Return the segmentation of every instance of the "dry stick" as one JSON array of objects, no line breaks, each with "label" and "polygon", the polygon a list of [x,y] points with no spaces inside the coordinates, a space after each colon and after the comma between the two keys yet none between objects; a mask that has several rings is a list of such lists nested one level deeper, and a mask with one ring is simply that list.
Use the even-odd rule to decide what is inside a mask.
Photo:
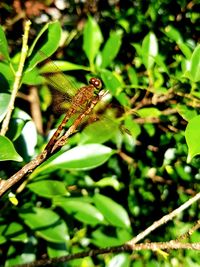
[{"label": "dry stick", "polygon": [[172,240],[168,242],[158,242],[146,243],[134,244],[131,248],[128,246],[124,245],[116,247],[111,247],[100,249],[96,249],[85,252],[75,253],[77,254],[68,255],[57,258],[45,259],[39,260],[29,263],[18,265],[13,266],[16,267],[30,267],[43,266],[50,265],[58,263],[65,262],[75,259],[82,258],[90,256],[90,257],[104,254],[109,253],[137,251],[146,250],[150,250],[155,251],[159,249],[161,250],[166,249],[189,249],[196,250],[200,251],[200,244],[199,242],[195,243],[183,243],[176,241]]},{"label": "dry stick", "polygon": [[179,241],[180,243],[180,241],[190,237],[194,232],[200,228],[200,220],[198,220],[188,231],[177,238],[176,241]]},{"label": "dry stick", "polygon": [[65,135],[58,139],[51,152],[45,149],[38,156],[23,167],[16,173],[7,180],[0,180],[0,196],[3,194],[10,188],[18,182],[26,175],[30,173],[37,167],[56,152],[61,149],[61,148],[65,143],[66,142],[68,137],[75,132],[77,128],[80,124],[86,115],[87,117],[99,100],[99,95],[93,97],[91,101],[86,107],[83,111],[74,122],[72,126],[66,131]]},{"label": "dry stick", "polygon": [[2,124],[2,129],[1,127],[0,135],[5,135],[8,129],[8,127],[13,109],[14,109],[14,104],[17,93],[20,86],[21,79],[25,61],[28,51],[28,47],[27,42],[28,44],[28,37],[31,23],[29,20],[25,22],[23,39],[22,40],[22,49],[19,64],[17,72],[15,74],[15,82],[14,80],[13,88],[9,104],[7,113]]},{"label": "dry stick", "polygon": [[162,225],[166,223],[170,220],[171,220],[176,216],[182,212],[184,210],[200,199],[200,192],[193,197],[187,201],[182,205],[170,213],[164,216],[160,219],[159,220],[154,222],[151,226],[146,229],[131,240],[126,243],[127,245],[131,246],[131,247],[142,239],[150,233]]}]

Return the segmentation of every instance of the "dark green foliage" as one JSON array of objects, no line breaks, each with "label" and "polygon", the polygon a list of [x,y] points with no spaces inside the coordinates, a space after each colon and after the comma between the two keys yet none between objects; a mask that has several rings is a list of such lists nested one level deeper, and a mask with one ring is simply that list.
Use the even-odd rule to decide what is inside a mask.
[{"label": "dark green foliage", "polygon": [[[55,112],[51,107],[51,95],[40,73],[51,72],[51,63],[43,61],[52,55],[57,66],[71,77],[72,83],[87,83],[90,77],[97,76],[102,79],[105,87],[110,93],[110,97],[116,106],[110,108],[109,101],[99,106],[99,113],[106,109],[105,127],[96,122],[74,134],[63,149],[45,162],[34,171],[22,185],[15,195],[6,193],[1,199],[0,238],[0,266],[11,266],[39,259],[43,256],[56,257],[90,249],[121,245],[143,231],[155,221],[178,207],[199,191],[200,119],[199,115],[200,47],[197,42],[199,37],[199,6],[198,2],[176,1],[150,1],[89,1],[77,3],[69,0],[69,7],[62,11],[60,21],[48,22],[42,26],[37,23],[37,17],[24,5],[25,11],[32,21],[29,52],[24,69],[20,92],[27,96],[29,86],[37,86],[41,103],[44,127],[49,127],[50,115]],[[0,136],[0,177],[6,179],[16,172],[42,150],[47,142],[45,134],[37,134],[26,104],[17,99],[7,137]],[[176,266],[199,266],[200,260],[197,251],[172,251],[165,258],[161,252],[142,251],[141,253],[110,255],[82,259],[69,262],[60,266]],[[4,15],[1,19],[0,36],[0,119],[1,123],[6,113],[14,79],[13,73],[17,66],[20,49],[16,40],[20,40],[22,32],[18,22],[4,30],[6,15],[12,20],[14,11],[5,3],[0,3],[0,9]],[[177,218],[158,229],[146,238],[152,242],[159,241],[165,242],[176,238],[188,230],[199,217],[198,205],[194,204]],[[195,232],[191,237],[191,242],[198,242],[200,238],[199,232]],[[55,114],[59,120],[55,122],[55,128],[62,119]],[[16,186],[10,190],[15,194]],[[118,106],[123,105],[123,109]]]}]

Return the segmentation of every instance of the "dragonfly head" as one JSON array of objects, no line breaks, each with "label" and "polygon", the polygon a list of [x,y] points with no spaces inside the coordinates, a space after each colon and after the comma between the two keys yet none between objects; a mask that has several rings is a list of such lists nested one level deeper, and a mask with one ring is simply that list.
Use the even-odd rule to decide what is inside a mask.
[{"label": "dragonfly head", "polygon": [[90,79],[89,82],[89,83],[95,87],[96,89],[100,90],[102,87],[102,83],[100,79],[96,78],[95,79],[94,77]]}]

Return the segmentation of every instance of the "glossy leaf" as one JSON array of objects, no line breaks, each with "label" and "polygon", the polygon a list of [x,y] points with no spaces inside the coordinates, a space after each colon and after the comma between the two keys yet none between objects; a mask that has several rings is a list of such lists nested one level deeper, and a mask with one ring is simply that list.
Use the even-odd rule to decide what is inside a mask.
[{"label": "glossy leaf", "polygon": [[39,72],[37,68],[32,69],[31,71],[27,72],[26,71],[23,77],[22,82],[23,84],[32,85],[39,85],[43,83],[44,82],[44,78],[43,77],[39,75]]},{"label": "glossy leaf", "polygon": [[23,159],[21,157],[16,151],[13,144],[7,137],[1,136],[0,137],[0,161],[12,160],[15,161],[23,161]]},{"label": "glossy leaf", "polygon": [[14,241],[16,241],[27,242],[28,240],[27,234],[24,228],[24,226],[16,222],[13,222],[9,224],[6,228],[4,232],[4,236],[7,236],[5,237]]},{"label": "glossy leaf", "polygon": [[0,26],[0,54],[2,54],[5,58],[6,60],[10,61],[8,46],[8,45],[5,34],[4,35],[4,31],[1,25]]},{"label": "glossy leaf", "polygon": [[109,198],[100,194],[95,194],[93,198],[94,202],[96,206],[102,213],[106,219],[111,225],[124,228],[129,228],[130,226],[130,221],[127,213],[123,207]]},{"label": "glossy leaf", "polygon": [[37,36],[32,45],[29,51],[29,59],[28,66],[26,70],[26,71],[30,71],[32,69],[39,63],[43,61],[55,52],[58,48],[61,36],[61,27],[59,22],[58,21],[54,21],[46,24],[45,25]]},{"label": "glossy leaf", "polygon": [[169,38],[177,43],[181,43],[183,42],[182,37],[178,30],[173,27],[174,26],[168,25],[165,29],[164,31],[165,33]]},{"label": "glossy leaf", "polygon": [[158,44],[157,39],[154,33],[150,32],[144,39],[142,45],[142,53],[143,63],[147,69],[151,69],[153,67],[155,60],[156,55],[157,57],[158,51]]},{"label": "glossy leaf", "polygon": [[142,108],[139,110],[137,112],[138,115],[143,118],[155,117],[159,117],[161,114],[161,112],[156,108],[150,107],[148,108]]},{"label": "glossy leaf", "polygon": [[90,16],[89,15],[88,20],[84,28],[83,39],[83,49],[90,63],[90,66],[93,66],[94,62],[94,60],[99,50],[100,46],[103,41],[103,37],[100,29],[98,25],[94,19]]},{"label": "glossy leaf", "polygon": [[53,157],[38,169],[40,172],[45,170],[46,172],[58,169],[67,169],[82,170],[86,170],[94,168],[101,165],[107,161],[113,153],[115,153],[111,148],[98,144],[89,144],[85,145],[81,145],[76,147],[61,154],[55,155],[55,157]]},{"label": "glossy leaf", "polygon": [[11,65],[4,62],[0,62],[0,82],[1,88],[0,88],[2,93],[9,93],[11,91],[15,76],[14,77],[14,73],[10,66]]},{"label": "glossy leaf", "polygon": [[119,253],[121,254],[116,255],[113,257],[112,258],[107,265],[107,267],[129,267],[130,265],[130,259],[129,255],[124,253]]},{"label": "glossy leaf", "polygon": [[30,210],[24,210],[20,212],[20,216],[24,221],[25,224],[29,226],[32,230],[36,231],[39,236],[48,241],[58,243],[67,241],[69,238],[67,230],[66,224],[60,220],[59,216],[56,213],[49,209],[35,207]]},{"label": "glossy leaf", "polygon": [[190,162],[194,156],[199,155],[200,153],[200,115],[197,116],[190,120],[186,128],[185,135],[186,140],[188,147],[188,153],[187,162]]},{"label": "glossy leaf", "polygon": [[189,121],[194,117],[196,117],[198,115],[196,110],[190,109],[187,106],[179,104],[178,106],[177,104],[177,108],[176,106],[178,113],[185,119],[183,120]]},{"label": "glossy leaf", "polygon": [[190,76],[190,77],[193,82],[197,82],[200,81],[200,45],[198,45],[195,49],[192,55],[191,61]]},{"label": "glossy leaf", "polygon": [[125,123],[124,121],[125,130],[126,128],[135,139],[141,132],[140,126],[130,117],[132,116],[129,116],[125,118]]},{"label": "glossy leaf", "polygon": [[112,62],[118,53],[121,46],[122,38],[122,31],[116,31],[111,33],[109,38],[105,44],[105,45],[102,51],[102,62],[101,67],[104,68],[108,67]]},{"label": "glossy leaf", "polygon": [[41,197],[51,198],[54,196],[66,195],[67,192],[65,186],[63,182],[51,180],[41,180],[43,181],[38,181],[28,184],[28,186],[27,187],[32,191],[38,195],[43,196]]},{"label": "glossy leaf", "polygon": [[59,257],[64,256],[70,253],[67,250],[66,243],[49,243],[47,247],[48,256],[51,258],[55,257]]},{"label": "glossy leaf", "polygon": [[184,43],[179,43],[178,45],[180,49],[184,55],[188,60],[190,59],[192,54],[191,51],[188,46]]},{"label": "glossy leaf", "polygon": [[107,70],[103,70],[101,73],[101,77],[105,86],[106,89],[112,91],[110,92],[114,95],[118,95],[122,89],[123,85],[121,81],[118,78],[113,72]]},{"label": "glossy leaf", "polygon": [[105,187],[109,186],[114,188],[116,191],[120,190],[120,184],[118,180],[117,181],[116,177],[105,177],[95,183],[95,186],[104,188]]},{"label": "glossy leaf", "polygon": [[128,229],[121,228],[117,228],[113,231],[111,230],[104,233],[103,229],[99,228],[97,230],[93,231],[92,236],[91,243],[92,243],[98,247],[105,248],[105,245],[106,243],[106,247],[113,246],[117,246],[122,245],[126,242],[132,238],[132,237],[129,231],[126,230]]},{"label": "glossy leaf", "polygon": [[8,107],[10,99],[10,94],[4,93],[0,93],[0,122],[3,120],[6,114]]},{"label": "glossy leaf", "polygon": [[75,199],[59,198],[55,198],[53,203],[54,205],[62,207],[65,211],[66,212],[73,215],[76,219],[84,223],[92,225],[96,225],[100,223],[104,223],[104,218],[101,212],[92,205],[89,203],[79,200]]}]

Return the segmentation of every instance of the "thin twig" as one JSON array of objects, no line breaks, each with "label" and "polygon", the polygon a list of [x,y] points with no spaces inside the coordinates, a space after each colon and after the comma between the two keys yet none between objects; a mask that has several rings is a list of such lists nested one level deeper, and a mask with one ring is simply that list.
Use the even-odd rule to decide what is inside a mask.
[{"label": "thin twig", "polygon": [[200,243],[183,243],[176,241],[172,240],[168,242],[157,242],[147,243],[133,244],[130,246],[126,245],[126,244],[121,246],[115,247],[111,247],[100,249],[91,250],[86,252],[82,252],[70,255],[63,256],[58,258],[44,259],[25,264],[17,265],[14,267],[28,267],[45,266],[63,262],[66,262],[75,259],[82,258],[90,256],[91,257],[108,253],[130,252],[135,251],[148,250],[157,251],[155,250],[172,249],[191,249],[200,251]]},{"label": "thin twig", "polygon": [[164,216],[160,219],[159,220],[154,222],[150,227],[146,228],[146,229],[131,240],[126,243],[126,244],[131,246],[134,244],[135,244],[141,240],[153,231],[162,225],[166,223],[170,220],[171,220],[176,216],[182,212],[182,211],[186,209],[194,203],[200,199],[200,192],[193,197],[191,198],[182,205],[176,209],[174,210],[170,213]]},{"label": "thin twig", "polygon": [[5,135],[8,129],[8,127],[13,109],[14,109],[14,104],[16,96],[20,86],[24,65],[28,50],[28,38],[31,22],[32,21],[27,20],[25,23],[24,29],[24,33],[22,41],[22,47],[20,59],[18,69],[16,73],[15,74],[15,80],[13,86],[13,88],[10,100],[8,107],[8,110],[2,124],[2,127],[0,133],[1,135]]}]

